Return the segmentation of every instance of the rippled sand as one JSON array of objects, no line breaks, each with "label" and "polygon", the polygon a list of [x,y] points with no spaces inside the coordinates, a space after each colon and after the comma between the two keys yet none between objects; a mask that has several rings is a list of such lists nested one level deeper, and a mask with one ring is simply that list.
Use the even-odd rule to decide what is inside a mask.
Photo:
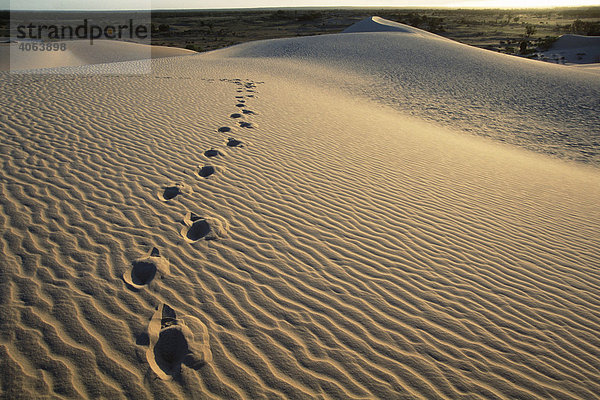
[{"label": "rippled sand", "polygon": [[[386,82],[377,72],[353,70],[330,60],[277,54],[283,41],[269,41],[256,53],[244,46],[204,55],[153,60],[150,75],[112,75],[121,68],[135,68],[135,62],[69,68],[94,74],[0,75],[1,134],[0,209],[0,356],[2,397],[11,398],[298,398],[452,398],[595,399],[600,391],[600,178],[597,168],[554,158],[460,132],[462,126],[409,113],[411,106],[390,103],[390,91],[377,98],[358,90],[369,82]],[[577,90],[588,74],[514,58],[516,82],[522,68],[543,77],[562,76]],[[354,40],[364,57],[370,56],[369,34],[331,35],[329,46]],[[421,85],[424,92],[451,90],[436,80],[426,80],[426,62],[411,84]],[[573,115],[566,112],[552,118],[563,119],[565,134],[581,135],[580,127],[569,125]],[[417,39],[409,34],[382,33],[391,46]],[[497,93],[493,77],[482,74],[478,85]],[[475,62],[493,69],[502,64],[486,64],[484,50],[477,50]],[[524,124],[522,135],[529,138],[546,133]],[[524,116],[537,112],[537,105],[518,104]],[[439,98],[440,110],[451,108],[447,94]],[[323,39],[297,39],[298,44],[309,47]],[[397,87],[398,97],[410,101],[410,91]],[[570,108],[548,99],[550,109]],[[479,111],[477,122],[486,121],[486,110]],[[492,131],[482,123],[471,128]]]}]

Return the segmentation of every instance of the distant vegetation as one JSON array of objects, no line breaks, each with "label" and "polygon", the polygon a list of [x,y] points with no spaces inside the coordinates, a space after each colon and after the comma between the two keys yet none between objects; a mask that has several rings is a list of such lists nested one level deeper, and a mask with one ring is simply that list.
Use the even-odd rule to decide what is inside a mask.
[{"label": "distant vegetation", "polygon": [[[152,11],[152,44],[180,47],[200,51],[207,51],[253,40],[337,33],[366,17],[375,15],[426,30],[463,43],[491,50],[512,54],[528,56],[539,50],[548,49],[559,36],[566,33],[585,35],[600,35],[600,7],[512,10],[490,9],[485,10],[437,9],[408,10],[396,9],[289,9],[276,10],[166,11]],[[9,12],[0,12],[0,36],[9,37]]]},{"label": "distant vegetation", "polygon": [[591,36],[596,36],[600,35],[600,21],[584,21],[580,19],[576,19],[570,26],[570,32],[575,34]]}]

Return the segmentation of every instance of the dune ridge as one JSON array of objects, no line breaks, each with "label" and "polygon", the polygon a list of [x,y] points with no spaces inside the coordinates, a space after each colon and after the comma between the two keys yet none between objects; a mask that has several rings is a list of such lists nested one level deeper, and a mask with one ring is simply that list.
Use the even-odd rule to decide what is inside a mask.
[{"label": "dune ridge", "polygon": [[[517,398],[595,399],[600,391],[600,304],[598,270],[600,263],[600,179],[596,168],[559,160],[457,132],[405,114],[364,96],[348,96],[346,90],[319,81],[332,69],[295,64],[304,74],[295,74],[287,62],[266,62],[261,56],[230,57],[214,54],[152,60],[152,75],[0,75],[2,117],[0,192],[1,250],[0,266],[2,395],[7,397],[222,398]],[[174,355],[175,374],[161,377],[147,351],[158,342],[156,323],[165,318],[165,303],[177,316],[190,316],[190,334],[196,334],[207,362],[189,366]],[[142,290],[130,290],[122,278],[143,253],[156,258],[153,248],[169,262],[169,271]],[[181,231],[192,222],[192,214],[224,220],[225,233],[214,240],[188,241]],[[198,166],[217,166],[208,179],[198,175]],[[95,66],[94,71],[132,68],[132,64]],[[164,196],[169,187],[181,188],[174,197]],[[229,147],[232,138],[244,144]]]}]

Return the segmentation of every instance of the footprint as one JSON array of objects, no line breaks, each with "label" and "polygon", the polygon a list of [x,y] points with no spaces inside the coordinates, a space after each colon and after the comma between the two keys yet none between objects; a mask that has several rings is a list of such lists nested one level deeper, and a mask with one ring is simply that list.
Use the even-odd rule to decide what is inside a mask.
[{"label": "footprint", "polygon": [[255,96],[251,94],[252,95],[246,95],[246,97],[250,98],[254,98]]},{"label": "footprint", "polygon": [[207,178],[215,173],[216,171],[215,167],[210,165],[208,166],[204,166],[199,169],[198,174],[200,177]]},{"label": "footprint", "polygon": [[254,127],[255,126],[251,123],[247,122],[241,122],[239,123],[240,127],[244,128],[253,129]]},{"label": "footprint", "polygon": [[[243,96],[236,96],[236,98],[239,104],[240,103],[244,103],[247,101],[243,100]],[[238,98],[241,97],[242,97],[242,99]]]},{"label": "footprint", "polygon": [[237,106],[235,107],[241,107],[239,108],[244,107],[247,106],[243,103],[239,103],[235,105]]},{"label": "footprint", "polygon": [[180,233],[185,240],[189,242],[195,242],[202,239],[207,240],[215,240],[221,237],[225,237],[227,225],[224,221],[214,217],[208,217],[204,218],[196,215],[194,213],[188,212],[184,217],[183,222],[185,225],[180,232]]},{"label": "footprint", "polygon": [[212,354],[210,349],[208,329],[199,319],[191,316],[183,316],[178,318],[176,312],[169,306],[165,304],[160,304],[152,317],[148,326],[148,348],[146,352],[146,359],[151,369],[160,379],[169,380],[180,374],[182,364],[196,370],[212,361]]},{"label": "footprint", "polygon": [[206,150],[204,153],[205,156],[209,158],[213,157],[222,156],[223,156],[223,154],[217,150],[211,148],[210,150]]},{"label": "footprint", "polygon": [[250,115],[254,115],[257,114],[253,111],[247,109],[243,109],[242,112],[243,114]]},{"label": "footprint", "polygon": [[231,130],[231,128],[226,126],[225,126],[218,128],[217,132],[223,133],[230,132]]},{"label": "footprint", "polygon": [[229,147],[243,147],[243,142],[233,138],[229,138],[226,145]]},{"label": "footprint", "polygon": [[[236,99],[244,99],[244,96],[235,96]],[[240,101],[241,103],[241,100]]]},{"label": "footprint", "polygon": [[160,200],[165,201],[165,202],[170,200],[181,194],[183,194],[183,191],[184,185],[180,184],[174,184],[176,185],[168,186],[164,187],[158,194],[159,201]]},{"label": "footprint", "polygon": [[150,284],[158,272],[163,275],[169,274],[169,261],[163,257],[161,257],[158,249],[154,247],[144,256],[135,260],[132,264],[132,268],[123,274],[123,279],[127,285],[137,290],[139,290]]},{"label": "footprint", "polygon": [[238,113],[234,113],[230,115],[230,117],[235,119],[243,117],[241,116],[243,115]]}]

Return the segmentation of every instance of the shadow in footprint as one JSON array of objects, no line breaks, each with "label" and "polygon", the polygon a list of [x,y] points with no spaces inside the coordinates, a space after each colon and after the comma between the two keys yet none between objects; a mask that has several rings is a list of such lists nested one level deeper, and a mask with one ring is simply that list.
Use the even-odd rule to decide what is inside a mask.
[{"label": "shadow in footprint", "polygon": [[233,138],[229,138],[227,142],[227,146],[230,147],[243,147],[243,142],[239,140]]},{"label": "shadow in footprint", "polygon": [[195,242],[202,239],[205,240],[213,240],[225,236],[226,228],[226,223],[216,218],[204,218],[188,211],[183,220],[184,226],[180,232],[181,236],[189,242]]},{"label": "shadow in footprint", "polygon": [[241,122],[239,123],[240,127],[244,128],[253,129],[254,127],[255,126],[251,123],[247,122]]},{"label": "shadow in footprint", "polygon": [[226,126],[225,126],[218,128],[217,132],[223,133],[230,132],[231,130],[231,128]]},{"label": "shadow in footprint", "polygon": [[206,178],[212,175],[216,172],[215,167],[211,166],[204,166],[198,171],[198,175],[201,177]]},{"label": "shadow in footprint", "polygon": [[237,106],[235,107],[243,107],[247,106],[243,103],[239,103],[235,105]]},{"label": "shadow in footprint", "polygon": [[165,188],[163,195],[163,198],[166,200],[170,200],[174,198],[181,193],[180,188],[176,186],[173,186]]},{"label": "shadow in footprint", "polygon": [[208,329],[200,320],[191,316],[184,316],[177,318],[176,312],[166,304],[160,304],[148,324],[148,348],[146,352],[146,358],[152,371],[156,373],[158,377],[164,380],[170,380],[181,372],[181,363],[193,369],[199,369],[207,363],[212,361],[212,354],[210,350]]},{"label": "shadow in footprint", "polygon": [[184,334],[180,326],[171,326],[161,330],[157,341],[154,346],[154,356],[158,365],[162,371],[169,371],[173,372],[175,368],[179,366],[183,361],[185,357],[190,351]]},{"label": "shadow in footprint", "polygon": [[149,338],[147,332],[142,332],[142,333],[138,335],[136,339],[136,343],[137,345],[148,346],[149,344]]},{"label": "shadow in footprint", "polygon": [[128,286],[136,290],[140,290],[152,282],[158,273],[165,275],[169,273],[169,262],[163,257],[161,257],[158,249],[155,247],[149,251],[147,255],[132,262],[130,270],[126,271],[123,275],[123,279]]},{"label": "shadow in footprint", "polygon": [[250,115],[255,115],[256,113],[252,111],[247,109],[243,109],[242,112],[243,114]]},{"label": "shadow in footprint", "polygon": [[187,228],[185,233],[185,237],[191,241],[196,241],[201,239],[205,237],[210,233],[211,229],[209,223],[204,219],[191,213],[189,220],[191,223]]},{"label": "shadow in footprint", "polygon": [[243,117],[241,116],[243,115],[238,113],[234,113],[230,115],[230,117],[235,119]]},{"label": "shadow in footprint", "polygon": [[214,157],[223,156],[223,154],[217,150],[215,149],[209,149],[211,150],[207,150],[204,152],[204,156],[210,158]]},{"label": "shadow in footprint", "polygon": [[184,193],[183,192],[184,184],[176,184],[176,185],[168,186],[164,187],[163,189],[158,195],[159,200],[164,201],[168,201],[173,199],[179,195]]}]

